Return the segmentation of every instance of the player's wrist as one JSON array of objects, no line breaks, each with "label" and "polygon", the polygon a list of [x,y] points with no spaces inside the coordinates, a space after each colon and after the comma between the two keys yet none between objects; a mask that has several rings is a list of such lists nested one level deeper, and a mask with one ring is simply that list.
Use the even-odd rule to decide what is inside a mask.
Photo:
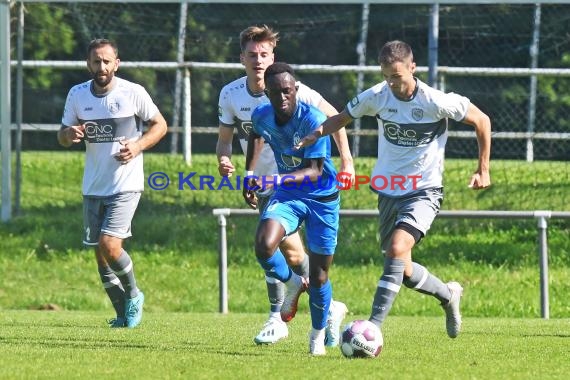
[{"label": "player's wrist", "polygon": [[65,129],[64,137],[68,145],[72,145],[73,143],[74,138],[73,135],[74,134],[73,129],[72,127],[69,127]]},{"label": "player's wrist", "polygon": [[323,136],[324,134],[324,129],[322,125],[313,131],[313,135],[317,138],[319,138]]}]

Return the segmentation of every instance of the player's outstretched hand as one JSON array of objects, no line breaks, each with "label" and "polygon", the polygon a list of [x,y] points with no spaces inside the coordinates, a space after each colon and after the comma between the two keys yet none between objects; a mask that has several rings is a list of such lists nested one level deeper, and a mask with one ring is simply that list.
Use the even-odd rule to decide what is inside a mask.
[{"label": "player's outstretched hand", "polygon": [[472,177],[468,187],[473,189],[475,190],[484,189],[490,186],[491,184],[489,171],[482,171],[474,173]]},{"label": "player's outstretched hand", "polygon": [[320,126],[320,127],[316,129],[310,134],[302,138],[294,147],[294,149],[298,150],[304,147],[307,147],[313,145],[322,135],[322,126]]}]

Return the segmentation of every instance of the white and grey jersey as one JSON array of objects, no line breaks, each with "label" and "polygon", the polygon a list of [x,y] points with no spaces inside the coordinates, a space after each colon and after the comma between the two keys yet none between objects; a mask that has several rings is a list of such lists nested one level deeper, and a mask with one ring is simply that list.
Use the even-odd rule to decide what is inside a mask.
[{"label": "white and grey jersey", "polygon": [[373,189],[387,196],[401,196],[417,190],[442,186],[444,151],[447,138],[447,118],[460,121],[465,118],[470,102],[468,98],[452,93],[446,93],[430,87],[416,78],[417,85],[411,100],[403,101],[395,97],[385,81],[366,90],[355,97],[346,105],[346,111],[354,118],[371,115],[377,119],[379,129],[378,146],[378,158],[371,176],[371,184]]},{"label": "white and grey jersey", "polygon": [[119,193],[144,191],[143,157],[141,153],[127,164],[122,165],[115,158],[121,147],[120,140],[138,140],[142,134],[142,121],[147,121],[159,113],[158,109],[145,89],[139,85],[116,77],[116,83],[112,90],[103,95],[95,95],[92,89],[92,80],[73,86],[68,94],[62,119],[62,126],[85,125],[86,156],[82,190],[83,194],[90,196],[107,196]]},{"label": "white and grey jersey", "polygon": [[[253,94],[247,86],[247,77],[244,76],[224,86],[220,92],[218,108],[218,114],[220,123],[227,127],[238,127],[238,136],[244,155],[247,151],[247,143],[249,135],[252,129],[251,115],[256,107],[261,104],[269,103],[269,100],[264,93]],[[278,173],[277,166],[273,152],[268,144],[264,144],[261,154],[256,164],[255,175],[272,175]],[[323,98],[320,94],[300,82],[297,82],[299,89],[297,95],[298,100],[317,107]]]}]

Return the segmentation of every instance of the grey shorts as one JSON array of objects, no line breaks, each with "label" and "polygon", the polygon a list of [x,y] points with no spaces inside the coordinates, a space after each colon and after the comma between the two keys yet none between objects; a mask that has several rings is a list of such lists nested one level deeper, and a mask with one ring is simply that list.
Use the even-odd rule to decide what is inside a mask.
[{"label": "grey shorts", "polygon": [[131,236],[131,222],[139,202],[141,196],[141,192],[131,192],[127,193],[121,193],[106,197],[101,197],[83,196],[83,215],[84,231],[83,244],[90,246],[98,246],[99,238],[101,233],[122,239],[127,238]]},{"label": "grey shorts", "polygon": [[420,190],[402,197],[389,197],[378,194],[379,226],[379,231],[382,249],[385,249],[396,226],[400,223],[407,223],[419,231],[425,236],[437,214],[438,214],[443,200],[443,188],[434,188],[430,189]]}]

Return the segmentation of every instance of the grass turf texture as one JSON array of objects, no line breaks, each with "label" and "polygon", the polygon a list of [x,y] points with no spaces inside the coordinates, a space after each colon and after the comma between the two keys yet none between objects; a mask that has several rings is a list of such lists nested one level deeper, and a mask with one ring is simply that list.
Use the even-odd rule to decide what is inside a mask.
[{"label": "grass turf texture", "polygon": [[[570,224],[568,220],[549,220],[550,310],[551,321],[540,320],[536,220],[436,220],[427,238],[414,250],[414,258],[444,280],[459,280],[466,289],[461,309],[465,317],[465,333],[456,340],[446,338],[442,310],[433,299],[403,288],[384,327],[386,347],[378,361],[352,361],[342,358],[339,350],[330,351],[325,359],[310,358],[307,354],[308,309],[306,298],[300,302],[300,315],[291,326],[291,339],[273,347],[257,347],[251,342],[267,315],[267,301],[263,275],[251,251],[256,218],[228,217],[230,316],[218,315],[218,282],[217,265],[218,225],[210,210],[217,207],[245,207],[239,191],[180,191],[173,185],[161,192],[147,188],[133,222],[134,237],[125,243],[134,260],[137,279],[147,298],[143,323],[138,331],[110,330],[103,321],[112,317],[112,309],[99,281],[92,252],[81,247],[82,224],[80,185],[84,153],[23,152],[22,215],[0,226],[0,352],[0,378],[75,378],[79,376],[118,378],[132,373],[135,378],[312,378],[416,378],[563,378],[568,370],[566,354],[570,330],[570,283]],[[475,160],[447,160],[445,177],[446,193],[443,209],[570,210],[569,163],[539,162],[531,164],[505,161],[493,162],[493,188],[478,193],[465,188],[476,164]],[[346,302],[352,312],[346,320],[367,317],[382,263],[376,238],[377,220],[346,218],[341,221],[339,245],[331,273],[335,298]],[[159,170],[176,179],[178,172],[217,176],[215,156],[195,155],[193,167],[186,167],[179,156],[146,154],[146,175]],[[342,208],[375,209],[376,197],[366,189],[342,192]],[[357,174],[369,174],[375,159],[356,159]],[[65,312],[24,311],[49,303],[58,304]],[[243,172],[243,156],[235,157],[239,173]]]},{"label": "grass turf texture", "polygon": [[[96,378],[117,379],[126,377],[140,379],[174,378],[195,379],[336,379],[493,379],[565,379],[567,375],[567,349],[570,336],[567,320],[465,318],[464,334],[453,340],[446,337],[443,317],[389,317],[384,326],[385,347],[378,359],[345,359],[338,348],[329,348],[325,357],[313,358],[308,353],[307,329],[310,323],[308,313],[300,313],[290,324],[290,337],[274,346],[256,346],[251,340],[260,321],[259,314],[171,313],[146,313],[143,324],[135,330],[107,328],[104,319],[106,315],[99,312],[63,312],[5,311],[0,314],[0,378]],[[365,317],[350,315],[350,320]]]},{"label": "grass turf texture", "polygon": [[[101,288],[92,252],[81,246],[82,222],[80,187],[84,152],[23,152],[22,214],[7,224],[0,224],[0,309],[26,309],[53,302],[68,310],[110,310],[109,302]],[[149,310],[214,312],[218,309],[217,274],[218,224],[211,211],[215,207],[245,207],[240,191],[223,190],[181,191],[172,185],[164,191],[153,191],[147,187],[133,223],[134,237],[126,241],[126,248],[135,260],[135,269],[140,286],[149,293]],[[443,279],[460,281],[466,288],[465,312],[472,316],[540,317],[536,220],[459,220],[437,219],[427,237],[414,249],[414,258]],[[561,185],[568,182],[569,163],[543,162],[532,163],[503,161],[493,163],[494,186],[489,190],[476,192],[466,188],[470,173],[477,163],[473,160],[447,160],[446,165],[446,197],[443,209],[492,209],[498,203],[509,203],[505,209],[543,209],[560,204],[559,210],[570,210],[570,192],[560,192]],[[346,301],[353,312],[367,314],[380,271],[381,257],[376,236],[378,223],[375,218],[342,218],[339,243],[331,273],[336,298]],[[228,229],[230,308],[231,312],[265,312],[267,308],[263,276],[251,249],[257,218],[228,217]],[[550,220],[549,225],[550,304],[551,318],[570,318],[569,285],[564,279],[570,276],[570,220]],[[146,175],[156,171],[166,172],[174,180],[178,172],[218,177],[215,155],[196,155],[190,168],[185,165],[180,156],[146,154]],[[393,314],[406,315],[439,315],[440,311],[431,298],[414,295],[398,297]],[[375,195],[366,189],[342,192],[342,208],[373,209],[376,203]],[[375,160],[371,158],[360,158],[355,160],[357,173],[368,174]],[[241,173],[244,157],[236,156],[237,173]]]}]

